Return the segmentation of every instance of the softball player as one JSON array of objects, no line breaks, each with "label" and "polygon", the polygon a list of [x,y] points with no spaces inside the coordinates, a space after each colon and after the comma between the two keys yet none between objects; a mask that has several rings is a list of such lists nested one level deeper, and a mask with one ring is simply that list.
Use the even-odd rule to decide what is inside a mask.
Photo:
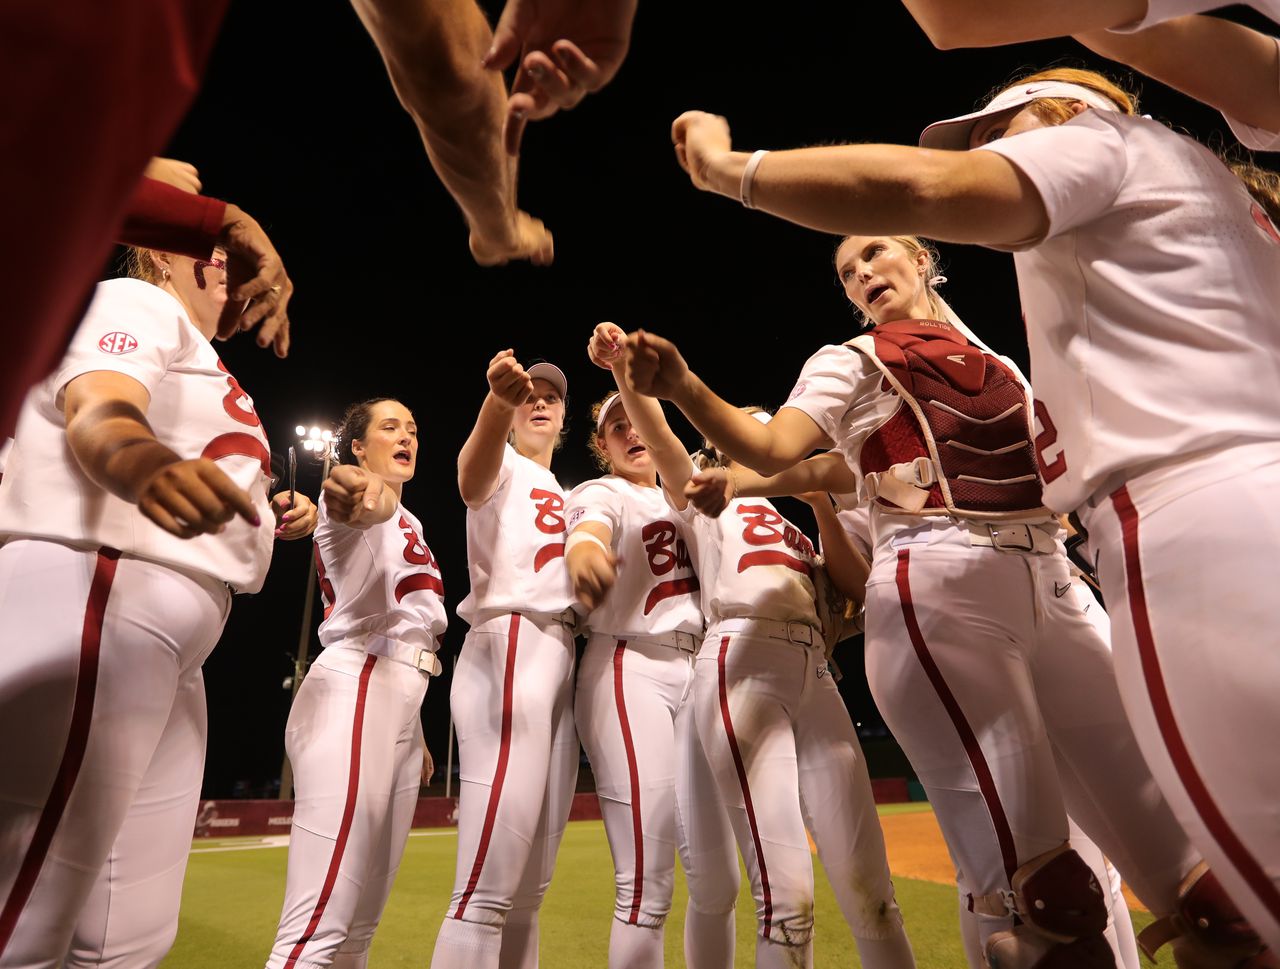
[{"label": "softball player", "polygon": [[[850,297],[877,325],[869,335],[813,355],[763,443],[750,440],[756,429],[707,391],[675,392],[703,428],[721,421],[721,438],[744,454],[794,460],[828,439],[839,445],[849,466],[830,489],[873,498],[874,555],[866,606],[868,677],[882,713],[928,790],[979,924],[987,960],[1007,966],[1040,966],[1067,957],[1076,965],[1111,966],[1115,958],[1101,940],[1107,917],[1095,878],[1068,845],[1063,788],[1076,792],[1075,812],[1152,911],[1172,917],[1180,902],[1180,883],[1199,861],[1156,789],[1124,717],[1107,646],[1076,605],[1057,521],[1039,505],[1028,396],[1018,376],[943,321],[929,298],[930,257],[912,238],[850,237],[837,250],[837,269]],[[654,337],[632,340],[633,359],[645,353],[646,340],[665,356]],[[1191,939],[1180,944],[1192,966]],[[1064,894],[1044,901],[1047,885]]]},{"label": "softball player", "polygon": [[[1268,537],[1280,537],[1280,518],[1267,496],[1280,472],[1280,419],[1270,393],[1280,349],[1269,314],[1280,299],[1278,197],[1263,180],[1245,185],[1203,146],[1133,113],[1133,98],[1097,74],[1056,68],[1022,79],[975,114],[930,127],[921,139],[929,148],[983,146],[979,151],[930,151],[894,146],[856,145],[752,156],[732,151],[724,119],[691,112],[675,122],[676,153],[697,183],[819,229],[866,232],[892,227],[1014,251],[1037,386],[1037,454],[1049,507],[1078,513],[1089,530],[1112,619],[1116,669],[1129,717],[1162,792],[1230,894],[1272,947],[1280,940],[1280,877],[1270,860],[1280,856],[1280,752],[1245,750],[1237,738],[1280,731],[1280,715],[1272,699],[1280,679],[1280,659],[1256,630],[1274,627],[1280,607],[1266,583]],[[1188,884],[1183,904],[1194,908],[1208,889]],[[1187,529],[1186,522],[1213,522],[1211,529]]]},{"label": "softball player", "polygon": [[362,969],[403,854],[424,774],[420,710],[430,677],[442,671],[436,653],[447,624],[442,578],[418,520],[401,502],[403,485],[414,477],[419,441],[414,415],[396,399],[378,398],[350,406],[339,430],[341,461],[324,484],[315,547],[325,614],[318,633],[323,647],[295,699],[286,729],[286,749],[294,768],[296,789],[284,904],[267,969],[333,966]]},{"label": "softball player", "polygon": [[685,963],[693,969],[725,969],[733,964],[733,914],[739,878],[732,831],[698,738],[693,715],[694,660],[703,630],[699,583],[686,542],[685,531],[661,493],[652,459],[615,393],[593,408],[592,450],[608,474],[578,486],[568,497],[567,567],[575,596],[587,607],[590,635],[579,672],[575,700],[577,730],[591,763],[615,869],[615,904],[609,951],[610,969],[661,967],[663,960],[663,925],[671,904],[677,846],[690,888],[685,931]]},{"label": "softball player", "polygon": [[563,492],[549,465],[562,440],[567,382],[562,370],[545,361],[523,368],[509,349],[491,359],[487,374],[490,389],[459,459],[459,488],[467,507],[467,535],[471,590],[457,611],[471,626],[454,673],[451,700],[460,753],[459,844],[453,898],[435,943],[433,969],[532,969],[538,965],[538,911],[550,878],[576,786],[579,748],[573,722],[574,632],[577,614],[564,563],[565,528]]},{"label": "softball player", "polygon": [[[751,879],[758,924],[756,966],[772,969],[812,965],[814,886],[808,827],[858,948],[861,964],[869,969],[913,969],[915,964],[896,901],[865,761],[852,722],[827,668],[827,650],[816,600],[815,573],[823,567],[810,540],[766,500],[732,501],[718,519],[697,514],[682,493],[695,468],[654,400],[633,394],[619,381],[620,396],[659,469],[669,499],[683,523],[699,576],[707,577],[700,592],[707,631],[695,665],[695,717],[698,734],[712,768]],[[615,324],[597,326],[589,350],[592,360],[608,368],[626,336]],[[833,512],[819,517],[827,544],[848,543]],[[768,415],[756,409],[752,416],[767,423]]]},{"label": "softball player", "polygon": [[0,966],[155,966],[172,943],[202,778],[206,721],[201,665],[221,635],[233,593],[259,590],[270,561],[273,538],[301,538],[314,528],[315,507],[301,495],[287,515],[288,493],[269,501],[270,451],[253,404],[210,344],[226,294],[221,252],[203,261],[150,251],[135,253],[134,277],[101,283],[57,373],[31,390],[0,489],[0,726],[9,739],[0,753]]}]

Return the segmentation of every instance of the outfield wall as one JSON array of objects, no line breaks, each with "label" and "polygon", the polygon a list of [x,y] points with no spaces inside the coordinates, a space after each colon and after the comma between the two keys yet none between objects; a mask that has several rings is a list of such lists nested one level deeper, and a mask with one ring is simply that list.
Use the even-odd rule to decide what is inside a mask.
[{"label": "outfield wall", "polygon": [[[258,836],[288,834],[292,822],[293,802],[277,800],[245,800],[207,800],[200,803],[194,834],[195,838],[213,838],[249,835]],[[447,827],[456,824],[456,798],[424,797],[419,799],[413,821],[414,828]],[[898,803],[910,800],[907,780],[903,778],[876,778],[871,781],[876,803]],[[570,815],[571,820],[600,820],[598,800],[594,793],[578,793],[574,797]]]}]

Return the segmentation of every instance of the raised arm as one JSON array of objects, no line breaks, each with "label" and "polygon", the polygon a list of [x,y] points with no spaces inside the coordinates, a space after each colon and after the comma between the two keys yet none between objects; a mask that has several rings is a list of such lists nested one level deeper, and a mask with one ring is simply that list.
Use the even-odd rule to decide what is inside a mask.
[{"label": "raised arm", "polygon": [[1280,131],[1280,54],[1275,39],[1250,28],[1215,17],[1194,15],[1170,20],[1131,34],[1112,33],[1105,30],[1083,33],[1076,29],[1076,39],[1097,53],[1127,65],[1221,111],[1234,120],[1269,131]]},{"label": "raised arm", "polygon": [[638,393],[671,400],[712,444],[735,460],[762,473],[775,473],[791,466],[827,441],[825,434],[812,419],[797,410],[785,408],[766,426],[716,395],[690,369],[673,343],[653,334],[638,331],[628,336],[622,363],[624,380]]},{"label": "raised arm", "polygon": [[835,586],[844,596],[860,604],[865,601],[866,584],[871,565],[854,545],[838,518],[828,493],[823,491],[796,495],[812,507],[818,525],[824,562],[828,575]]},{"label": "raised arm", "polygon": [[[964,243],[1013,246],[1039,241],[1049,229],[1048,216],[1036,187],[1009,161],[995,152],[940,151],[893,145],[847,145],[772,152],[758,161],[749,185],[751,206],[816,230],[837,234],[921,234],[937,240]],[[753,153],[732,150],[728,123],[719,116],[693,111],[677,117],[671,133],[678,160],[698,188],[742,202],[743,177]]]},{"label": "raised arm", "polygon": [[986,47],[1064,36],[1084,30],[1105,29],[1138,21],[1147,14],[1147,0],[1074,0],[1069,4],[1030,4],[1022,0],[903,0],[904,5],[937,48]]},{"label": "raised arm", "polygon": [[651,456],[662,484],[674,508],[682,511],[687,505],[684,489],[693,472],[692,463],[682,443],[670,428],[659,400],[653,397],[642,395],[633,390],[613,367],[613,362],[621,360],[626,333],[615,324],[606,322],[597,325],[588,346],[588,354],[593,363],[613,373],[624,409]]},{"label": "raised arm", "polygon": [[84,473],[99,487],[137,506],[142,514],[164,530],[182,539],[221,531],[226,522],[237,514],[255,527],[261,522],[250,496],[236,485],[211,459],[184,460],[156,438],[145,416],[151,399],[146,387],[131,377],[111,371],[91,371],[68,382],[64,395],[67,443]]},{"label": "raised arm", "polygon": [[356,465],[340,464],[332,469],[329,476],[322,485],[323,498],[330,520],[360,530],[364,530],[388,520],[393,516],[398,505],[398,497],[392,489],[386,487],[381,476]]},{"label": "raised arm", "polygon": [[[809,458],[775,475],[763,475],[747,468],[716,469],[700,472],[692,477],[685,489],[685,495],[698,511],[711,517],[718,516],[734,497],[768,497],[800,496],[810,493],[848,494],[856,491],[856,479],[840,452],[830,451]],[[781,410],[774,420],[781,416]]]},{"label": "raised arm", "polygon": [[497,487],[504,453],[516,408],[533,392],[533,381],[515,357],[512,348],[498,352],[490,362],[486,375],[490,389],[483,402],[474,427],[458,457],[458,483],[461,496],[468,507],[476,508],[488,501]]},{"label": "raised arm", "polygon": [[516,161],[504,150],[501,137],[507,102],[502,76],[481,66],[494,36],[475,0],[352,0],[355,10],[378,47],[400,101],[416,123],[433,168],[461,208],[471,230],[470,245],[473,256],[481,265],[498,265],[514,259],[529,259],[538,265],[552,262],[552,238],[541,222],[516,208]]}]

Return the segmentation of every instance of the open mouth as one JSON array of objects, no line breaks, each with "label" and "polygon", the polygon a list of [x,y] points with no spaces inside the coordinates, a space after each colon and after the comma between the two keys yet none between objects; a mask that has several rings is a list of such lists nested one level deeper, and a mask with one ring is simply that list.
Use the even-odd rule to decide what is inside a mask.
[{"label": "open mouth", "polygon": [[393,453],[393,460],[397,463],[406,466],[410,465],[412,460],[410,452],[406,449],[401,449]]},{"label": "open mouth", "polygon": [[889,292],[891,287],[884,284],[879,284],[868,289],[866,293],[866,297],[868,305],[874,304],[880,297]]},{"label": "open mouth", "polygon": [[647,449],[643,444],[638,444],[630,448],[629,448],[627,452],[629,456],[636,456],[640,454],[646,453]]},{"label": "open mouth", "polygon": [[534,415],[531,419],[531,423],[536,426],[545,426],[551,424],[551,417],[544,415]]}]

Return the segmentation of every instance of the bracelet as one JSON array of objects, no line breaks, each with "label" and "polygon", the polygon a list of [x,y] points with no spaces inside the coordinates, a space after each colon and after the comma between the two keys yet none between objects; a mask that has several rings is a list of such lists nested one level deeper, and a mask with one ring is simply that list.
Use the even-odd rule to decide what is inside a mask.
[{"label": "bracelet", "polygon": [[763,157],[768,154],[769,150],[757,150],[752,154],[743,171],[740,184],[740,199],[743,206],[748,209],[754,208],[752,201],[752,192],[754,177]]},{"label": "bracelet", "polygon": [[599,537],[589,532],[579,529],[570,534],[565,544],[565,553],[566,559],[568,555],[577,545],[585,543],[593,543],[597,545],[608,554],[612,550]]}]

